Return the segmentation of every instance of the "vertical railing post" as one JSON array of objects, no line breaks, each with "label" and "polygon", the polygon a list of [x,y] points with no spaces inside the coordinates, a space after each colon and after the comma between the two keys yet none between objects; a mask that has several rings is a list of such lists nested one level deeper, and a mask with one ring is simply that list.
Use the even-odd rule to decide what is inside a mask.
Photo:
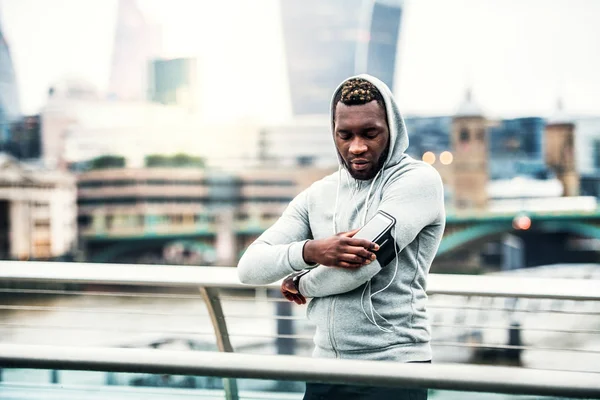
[{"label": "vertical railing post", "polygon": [[51,383],[54,384],[58,384],[59,382],[59,375],[58,370],[53,370],[55,369],[51,370],[51,374],[50,379],[51,377]]},{"label": "vertical railing post", "polygon": [[[294,326],[294,321],[291,319],[285,318],[293,316],[293,303],[286,301],[279,301],[274,304],[276,304],[275,316],[282,317],[277,319],[277,338],[276,340],[277,354],[286,355],[295,355],[296,342],[294,338],[295,331]],[[280,292],[276,290],[271,291],[273,297],[279,299],[284,299]]]},{"label": "vertical railing post", "polygon": [[[277,354],[282,355],[294,355],[296,351],[296,342],[294,338],[295,331],[294,326],[294,321],[290,318],[293,314],[293,306],[294,304],[288,301],[275,301],[275,313],[277,326],[276,343],[275,341]],[[274,389],[280,392],[292,392],[298,390],[298,382],[284,381],[278,380]],[[271,297],[277,299],[285,299],[279,290],[269,290]]]},{"label": "vertical railing post", "polygon": [[[224,352],[233,352],[233,348],[230,341],[222,307],[218,294],[218,289],[214,288],[200,287],[199,289],[207,308],[213,327],[219,351]],[[227,400],[239,400],[237,381],[233,378],[223,378],[224,387]]]}]

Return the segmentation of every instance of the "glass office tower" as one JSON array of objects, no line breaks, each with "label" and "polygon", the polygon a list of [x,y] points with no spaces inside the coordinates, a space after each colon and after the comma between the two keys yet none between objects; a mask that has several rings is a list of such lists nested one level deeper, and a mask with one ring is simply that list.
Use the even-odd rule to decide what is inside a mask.
[{"label": "glass office tower", "polygon": [[9,46],[3,34],[0,22],[0,141],[3,143],[10,141],[10,132],[11,124],[17,121],[20,116],[20,110],[18,93],[16,79],[11,56]]},{"label": "glass office tower", "polygon": [[344,79],[355,74],[367,72],[381,79],[392,88],[397,57],[396,57],[402,11],[402,0],[330,0],[326,1],[314,0],[281,0],[281,10],[287,67],[293,111],[294,115],[319,114],[328,113],[332,93],[338,84]]}]

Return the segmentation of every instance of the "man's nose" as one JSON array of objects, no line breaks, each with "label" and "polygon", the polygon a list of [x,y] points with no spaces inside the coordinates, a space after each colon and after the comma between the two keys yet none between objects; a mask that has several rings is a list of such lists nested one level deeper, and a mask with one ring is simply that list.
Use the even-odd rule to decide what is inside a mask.
[{"label": "man's nose", "polygon": [[351,143],[349,149],[350,153],[356,155],[361,154],[367,151],[367,147],[365,141],[360,138],[355,138]]}]

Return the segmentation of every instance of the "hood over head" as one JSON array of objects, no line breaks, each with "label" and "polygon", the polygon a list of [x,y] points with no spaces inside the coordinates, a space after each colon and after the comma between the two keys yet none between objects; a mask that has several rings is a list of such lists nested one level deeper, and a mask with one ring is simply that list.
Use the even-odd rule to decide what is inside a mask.
[{"label": "hood over head", "polygon": [[[389,152],[386,160],[383,169],[393,166],[399,163],[403,157],[409,143],[408,135],[402,115],[389,87],[383,82],[376,77],[366,74],[360,74],[346,79],[335,89],[331,102],[330,115],[332,135],[334,135],[334,113],[335,99],[345,82],[355,79],[363,79],[373,84],[379,91],[383,98],[385,106],[390,137],[390,143]],[[341,166],[346,169],[346,167],[336,147],[336,152]]]}]

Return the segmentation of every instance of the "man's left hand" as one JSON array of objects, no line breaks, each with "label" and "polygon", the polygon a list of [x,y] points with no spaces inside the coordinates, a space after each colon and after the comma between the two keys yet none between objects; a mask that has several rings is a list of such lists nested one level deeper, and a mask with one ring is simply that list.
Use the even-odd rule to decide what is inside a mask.
[{"label": "man's left hand", "polygon": [[294,302],[299,305],[306,304],[306,300],[304,296],[298,292],[293,281],[295,274],[291,274],[282,281],[281,288],[281,292],[285,298],[289,301]]}]

